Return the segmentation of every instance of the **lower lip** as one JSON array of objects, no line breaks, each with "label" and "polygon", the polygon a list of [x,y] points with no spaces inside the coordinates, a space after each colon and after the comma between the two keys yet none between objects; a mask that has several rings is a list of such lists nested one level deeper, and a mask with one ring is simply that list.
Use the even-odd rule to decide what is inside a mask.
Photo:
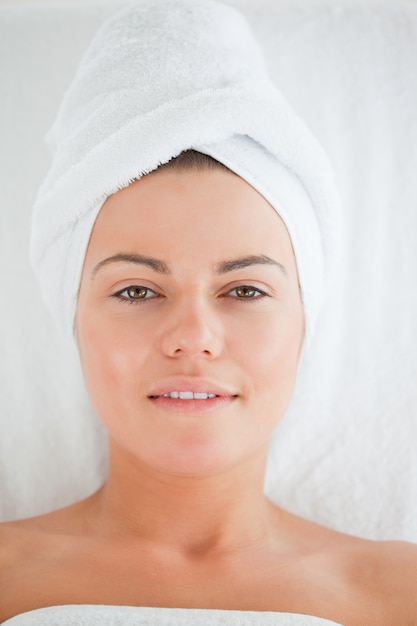
[{"label": "lower lip", "polygon": [[236,396],[217,396],[213,398],[209,398],[202,400],[195,399],[185,400],[161,396],[153,398],[149,398],[154,404],[163,410],[178,414],[187,415],[200,415],[209,413],[223,409],[230,405],[236,400]]}]

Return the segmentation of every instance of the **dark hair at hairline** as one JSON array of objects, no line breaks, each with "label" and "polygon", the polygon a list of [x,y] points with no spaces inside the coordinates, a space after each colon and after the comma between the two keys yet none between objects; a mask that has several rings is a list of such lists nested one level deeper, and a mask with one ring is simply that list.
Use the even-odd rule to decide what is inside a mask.
[{"label": "dark hair at hairline", "polygon": [[210,156],[192,149],[189,149],[184,151],[166,163],[159,166],[156,171],[166,170],[183,171],[187,171],[192,170],[196,171],[209,170],[214,170],[218,169],[233,173],[227,166]]}]

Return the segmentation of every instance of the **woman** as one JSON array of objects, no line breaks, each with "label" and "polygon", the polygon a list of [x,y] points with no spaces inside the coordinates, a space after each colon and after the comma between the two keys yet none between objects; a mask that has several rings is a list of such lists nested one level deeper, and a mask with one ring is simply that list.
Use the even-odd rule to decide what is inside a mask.
[{"label": "woman", "polygon": [[[302,350],[308,349],[338,234],[331,226],[336,205],[326,161],[319,147],[268,84],[245,26],[236,12],[211,2],[142,3],[111,20],[94,42],[64,103],[54,131],[57,150],[53,167],[40,193],[33,224],[32,257],[47,302],[62,327],[75,334],[88,391],[109,436],[109,474],[104,486],[89,498],[47,515],[7,524],[1,527],[0,619],[15,624],[48,624],[48,614],[61,623],[141,623],[148,607],[227,610],[217,616],[228,623],[319,624],[413,624],[416,616],[416,546],[398,542],[371,542],[337,533],[296,517],[270,503],[262,493],[269,438],[290,401]],[[189,39],[178,46],[175,27],[204,22],[199,47],[190,61]],[[204,623],[204,616],[191,610],[177,614],[183,623]],[[144,77],[158,76],[149,91]],[[206,51],[214,32],[214,49]],[[134,71],[125,65],[135,58]],[[137,41],[143,54],[135,55]]]}]

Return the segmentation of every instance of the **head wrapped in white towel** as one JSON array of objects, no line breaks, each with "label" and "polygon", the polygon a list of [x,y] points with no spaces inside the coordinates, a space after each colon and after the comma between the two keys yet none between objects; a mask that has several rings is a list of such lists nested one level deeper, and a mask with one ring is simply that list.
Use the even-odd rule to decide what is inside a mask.
[{"label": "head wrapped in white towel", "polygon": [[302,121],[291,109],[268,77],[259,48],[243,16],[231,7],[208,0],[141,0],[119,12],[102,26],[86,53],[62,104],[47,141],[54,150],[52,166],[40,189],[34,209],[31,240],[31,259],[48,307],[63,329],[72,335],[83,262],[95,219],[107,197],[189,148],[208,154],[224,164],[258,190],[278,212],[288,229],[295,253],[304,307],[307,338],[311,336],[325,289],[328,269],[333,266],[337,242],[338,199],[329,162],[323,150]]}]

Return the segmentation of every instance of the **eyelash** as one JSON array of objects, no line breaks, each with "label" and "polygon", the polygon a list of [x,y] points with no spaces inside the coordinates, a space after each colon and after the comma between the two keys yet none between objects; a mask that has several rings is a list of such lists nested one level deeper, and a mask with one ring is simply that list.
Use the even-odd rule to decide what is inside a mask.
[{"label": "eyelash", "polygon": [[[139,285],[131,285],[119,291],[112,295],[112,297],[125,304],[132,305],[140,305],[150,300],[158,299],[160,296],[150,288]],[[258,302],[262,300],[266,297],[271,297],[265,292],[248,284],[244,284],[234,287],[223,295],[229,294],[234,291],[243,287],[252,289],[260,295],[253,297],[235,297],[236,300],[242,302]],[[157,297],[133,298],[129,298],[125,296],[122,296],[122,294],[133,288],[138,288],[145,289],[149,292],[155,293]]]}]

